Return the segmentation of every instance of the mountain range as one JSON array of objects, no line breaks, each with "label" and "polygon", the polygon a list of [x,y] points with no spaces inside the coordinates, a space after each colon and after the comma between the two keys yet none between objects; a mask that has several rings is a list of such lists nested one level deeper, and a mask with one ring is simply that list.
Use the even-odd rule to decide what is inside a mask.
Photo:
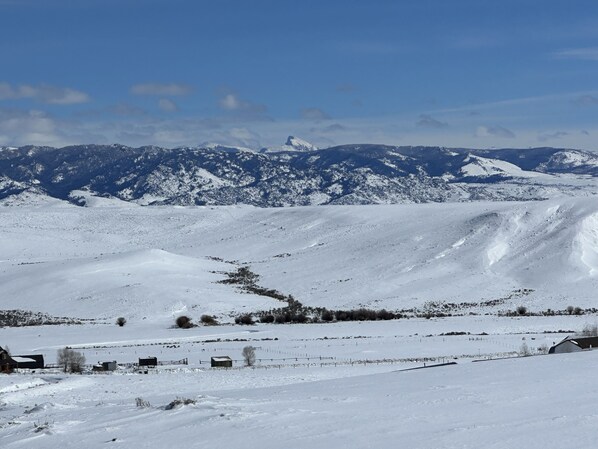
[{"label": "mountain range", "polygon": [[290,136],[285,145],[259,150],[213,144],[169,149],[152,146],[134,148],[121,145],[79,145],[60,148],[33,146],[0,148],[0,200],[8,201],[27,195],[44,195],[84,205],[86,195],[80,195],[81,190],[95,196],[110,197],[143,205],[221,205],[244,204],[265,207],[331,204],[378,204],[471,201],[476,200],[540,200],[564,195],[577,196],[598,194],[598,154],[589,151],[548,147],[521,149],[475,149],[365,144],[352,144],[320,149],[301,139]]}]

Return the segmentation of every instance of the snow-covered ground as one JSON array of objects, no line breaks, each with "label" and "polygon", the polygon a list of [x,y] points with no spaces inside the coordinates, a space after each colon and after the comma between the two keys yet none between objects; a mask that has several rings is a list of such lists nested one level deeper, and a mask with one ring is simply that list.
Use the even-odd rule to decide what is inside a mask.
[{"label": "snow-covered ground", "polygon": [[[3,448],[32,447],[36,448],[103,447],[108,443],[138,447],[168,447],[183,438],[189,447],[219,446],[223,437],[229,447],[269,448],[288,447],[386,447],[398,444],[414,448],[469,447],[591,448],[595,444],[594,429],[598,417],[593,402],[598,399],[598,389],[592,381],[597,352],[512,358],[475,363],[471,360],[517,355],[524,343],[533,354],[538,347],[560,340],[564,334],[552,333],[565,328],[578,329],[595,319],[589,316],[501,318],[481,316],[357,323],[201,327],[188,330],[157,328],[147,323],[119,326],[114,325],[52,326],[0,329],[0,341],[9,342],[14,353],[22,350],[45,354],[52,364],[57,348],[69,344],[86,355],[88,362],[116,360],[124,367],[111,374],[66,375],[54,370],[0,376],[0,443]],[[238,360],[244,345],[254,345],[258,361],[256,368],[244,368],[239,360],[232,369],[211,369],[204,362],[214,355],[228,355]],[[123,365],[144,356],[157,356],[159,360],[189,359],[189,365],[162,366],[140,375]],[[458,364],[405,372],[401,369],[454,361]],[[165,407],[177,398],[196,401],[170,410]],[[446,336],[442,333],[466,331],[471,335]],[[148,406],[139,408],[137,398],[141,398]]]},{"label": "snow-covered ground", "polygon": [[[246,263],[260,276],[259,285],[292,295],[305,305],[335,308],[371,307],[398,310],[436,301],[459,303],[500,300],[494,311],[525,305],[530,310],[563,309],[569,305],[585,308],[595,306],[595,292],[598,285],[598,201],[592,197],[521,203],[476,203],[375,206],[346,206],[261,209],[250,207],[142,207],[96,198],[93,207],[83,208],[57,203],[35,207],[0,207],[0,291],[4,308],[26,308],[54,314],[90,318],[166,319],[184,311],[197,318],[203,313],[214,313],[227,320],[228,314],[279,307],[280,303],[270,298],[240,293],[235,287],[216,283],[225,277],[223,273]],[[514,291],[521,289],[534,290],[525,298]]]},{"label": "snow-covered ground", "polygon": [[[598,266],[598,202],[593,198],[566,198],[540,202],[317,207],[269,209],[246,207],[142,207],[102,198],[89,198],[86,209],[55,201],[0,208],[0,309],[19,309],[93,320],[75,325],[0,328],[0,346],[9,346],[13,354],[43,353],[47,363],[55,363],[57,350],[67,345],[84,354],[88,364],[116,360],[122,367],[113,374],[67,375],[54,369],[0,376],[0,448],[106,447],[111,444],[133,447],[303,447],[526,448],[595,448],[598,390],[593,381],[598,352],[516,358],[524,348],[534,355],[568,335],[598,321],[596,314],[502,317],[497,312],[525,305],[530,311],[561,310],[568,306],[595,307]],[[292,295],[306,305],[339,308],[366,307],[396,310],[438,302],[471,302],[456,317],[294,325],[202,326],[184,330],[173,327],[174,317],[184,313],[198,321],[202,313],[216,314],[222,323],[235,314],[279,307],[282,303],[268,297],[245,293],[233,285],[217,283],[243,264],[259,275],[259,285]],[[165,362],[187,359],[188,365],[170,364],[140,375],[126,365],[148,355]],[[236,361],[233,370],[210,369],[210,356],[229,355]],[[256,347],[257,367],[243,368],[240,353],[247,344]],[[166,411],[165,406],[178,397],[196,402]],[[447,362],[457,365],[407,371],[400,370]],[[118,315],[128,318],[124,328],[113,324]]]}]

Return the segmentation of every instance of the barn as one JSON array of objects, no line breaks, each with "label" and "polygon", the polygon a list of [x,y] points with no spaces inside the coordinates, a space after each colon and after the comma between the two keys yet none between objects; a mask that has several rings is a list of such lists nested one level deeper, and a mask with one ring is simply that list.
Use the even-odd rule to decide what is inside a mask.
[{"label": "barn", "polygon": [[566,338],[560,342],[556,344],[549,349],[549,354],[567,353],[576,352],[584,350],[590,350],[598,347],[598,337],[583,337],[571,336]]},{"label": "barn", "polygon": [[13,360],[17,363],[17,368],[22,369],[44,369],[44,359],[43,355],[36,354],[34,355],[24,355],[12,356]]},{"label": "barn", "polygon": [[231,358],[228,356],[214,356],[216,357],[211,357],[211,367],[219,367],[230,368],[233,366],[233,362]]}]

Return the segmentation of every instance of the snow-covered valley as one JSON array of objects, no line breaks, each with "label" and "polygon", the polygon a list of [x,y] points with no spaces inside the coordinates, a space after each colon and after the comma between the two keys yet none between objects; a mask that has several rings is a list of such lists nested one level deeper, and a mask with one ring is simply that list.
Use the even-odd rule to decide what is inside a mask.
[{"label": "snow-covered valley", "polygon": [[[65,374],[54,368],[0,376],[0,445],[5,448],[105,447],[107,443],[132,447],[167,447],[180,441],[192,448],[226,444],[232,447],[383,447],[399,444],[414,448],[465,447],[594,448],[597,390],[591,381],[597,353],[589,351],[564,355],[542,355],[547,347],[597,321],[594,309],[598,269],[597,204],[595,198],[559,198],[541,202],[459,203],[411,205],[334,206],[264,209],[247,206],[205,207],[143,207],[113,199],[89,197],[85,208],[46,198],[28,205],[0,207],[0,292],[3,310],[17,309],[80,320],[82,324],[0,328],[0,347],[9,346],[13,354],[43,354],[47,364],[55,364],[58,349],[68,346],[84,354],[88,364],[115,360],[121,367],[113,374]],[[453,316],[424,318],[411,315],[391,321],[234,325],[234,316],[282,306],[280,301],[221,281],[240,267],[249,267],[259,278],[259,285],[291,296],[307,306],[333,309],[442,310]],[[213,314],[222,325],[178,329],[173,320],[183,313],[198,323],[202,314]],[[129,364],[151,355],[166,364],[139,375]],[[246,345],[255,346],[257,361],[254,368],[243,367],[241,352]],[[235,361],[232,369],[209,368],[210,357],[228,355]],[[411,371],[402,370],[449,362],[457,364]],[[191,400],[170,410],[166,406],[178,398]],[[529,313],[505,316],[523,305]],[[580,307],[580,315],[566,313],[567,306]],[[114,324],[119,315],[128,319],[123,328]],[[186,359],[187,365],[170,363]]]}]

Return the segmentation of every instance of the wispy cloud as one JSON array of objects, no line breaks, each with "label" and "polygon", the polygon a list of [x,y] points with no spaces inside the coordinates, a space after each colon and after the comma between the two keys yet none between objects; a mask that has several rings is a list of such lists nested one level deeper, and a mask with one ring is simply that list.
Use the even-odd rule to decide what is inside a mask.
[{"label": "wispy cloud", "polygon": [[327,120],[331,118],[326,112],[319,108],[313,107],[308,108],[301,109],[301,117],[304,119],[317,121],[322,120]]},{"label": "wispy cloud", "polygon": [[580,106],[587,106],[598,105],[598,98],[595,96],[587,94],[578,97],[573,100],[574,103]]},{"label": "wispy cloud", "polygon": [[0,84],[0,100],[27,99],[32,99],[41,103],[59,105],[64,105],[84,103],[88,102],[90,99],[89,95],[81,91],[70,88],[53,86],[44,84],[35,86],[25,84],[14,86],[5,82]]},{"label": "wispy cloud", "polygon": [[164,112],[177,112],[179,109],[177,104],[173,101],[169,99],[165,98],[161,98],[158,102],[158,105],[160,109]]},{"label": "wispy cloud", "polygon": [[265,105],[254,103],[243,99],[233,92],[227,92],[220,98],[219,103],[220,108],[226,111],[235,112],[247,113],[252,114],[261,114],[266,112],[267,108]]},{"label": "wispy cloud", "polygon": [[171,83],[143,83],[134,85],[130,88],[130,92],[135,95],[152,96],[184,96],[189,95],[193,92],[193,88],[189,85],[185,84]]},{"label": "wispy cloud", "polygon": [[511,138],[515,138],[516,136],[512,131],[506,128],[499,126],[479,126],[476,130],[475,137],[490,137]]},{"label": "wispy cloud", "polygon": [[562,106],[563,103],[574,101],[582,97],[586,97],[586,102],[589,97],[598,95],[598,91],[582,91],[542,95],[537,96],[521,97],[495,101],[478,103],[473,103],[466,105],[439,109],[428,111],[432,114],[465,113],[469,115],[478,115],[485,111],[497,110],[528,106],[538,108],[547,105],[558,105]]},{"label": "wispy cloud", "polygon": [[583,60],[598,61],[598,47],[586,47],[584,48],[578,48],[566,49],[558,51],[553,53],[553,56],[559,59],[572,59]]},{"label": "wispy cloud", "polygon": [[448,123],[440,121],[427,114],[420,114],[418,122],[417,120],[416,126],[420,127],[431,128],[439,129],[440,128],[444,128],[448,127]]},{"label": "wispy cloud", "polygon": [[545,142],[547,141],[559,139],[569,136],[569,132],[560,131],[556,131],[558,132],[540,134],[537,139],[541,142]]}]

